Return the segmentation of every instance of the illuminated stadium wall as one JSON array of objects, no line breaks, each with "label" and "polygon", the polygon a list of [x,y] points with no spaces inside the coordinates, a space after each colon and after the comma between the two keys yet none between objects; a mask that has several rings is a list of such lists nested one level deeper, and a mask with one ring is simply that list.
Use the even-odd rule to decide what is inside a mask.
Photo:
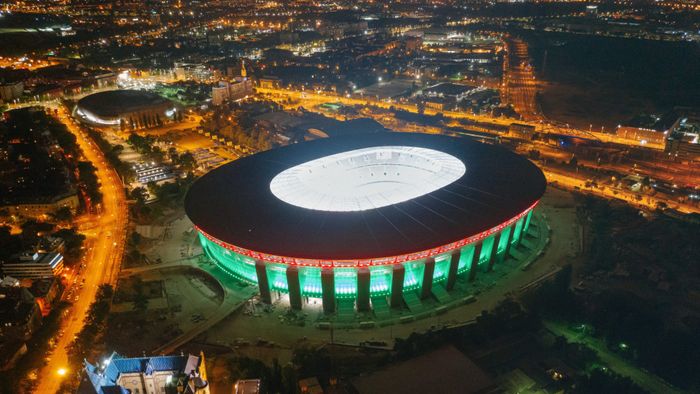
[{"label": "illuminated stadium wall", "polygon": [[479,272],[490,272],[495,265],[503,262],[530,227],[532,212],[546,189],[546,180],[540,169],[527,159],[500,147],[454,137],[412,133],[373,133],[325,139],[287,146],[243,158],[218,168],[198,179],[190,188],[185,200],[186,212],[199,234],[205,254],[230,276],[258,286],[261,300],[269,304],[277,293],[288,294],[291,307],[299,310],[309,298],[320,299],[325,312],[332,313],[339,304],[343,310],[353,303],[359,311],[409,305],[432,296],[439,300],[455,287],[457,279],[474,280]]},{"label": "illuminated stadium wall", "polygon": [[[295,259],[268,255],[229,245],[209,236],[200,229],[198,234],[206,255],[228,274],[238,279],[260,286],[261,298],[269,302],[272,291],[288,293],[293,307],[301,308],[301,297],[323,298],[332,300],[351,299],[358,301],[358,309],[369,309],[369,299],[393,295],[397,291],[401,292],[416,291],[420,293],[429,292],[433,286],[443,286],[448,290],[452,289],[457,276],[462,276],[473,280],[479,271],[484,272],[489,271],[493,265],[503,261],[511,247],[517,246],[530,227],[534,205],[518,216],[492,229],[456,243],[424,252],[425,258],[401,261],[406,256],[346,262]],[[332,273],[332,281],[323,282],[323,270]],[[357,274],[364,269],[369,275]],[[324,304],[324,310],[335,308]],[[399,282],[396,288],[395,274]]]}]

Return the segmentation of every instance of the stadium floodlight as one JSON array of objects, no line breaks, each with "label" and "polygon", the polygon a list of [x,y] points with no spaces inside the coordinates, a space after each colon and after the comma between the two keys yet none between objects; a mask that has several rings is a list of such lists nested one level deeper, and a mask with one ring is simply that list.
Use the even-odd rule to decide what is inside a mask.
[{"label": "stadium floodlight", "polygon": [[275,196],[284,202],[307,209],[335,212],[363,211],[393,205],[420,197],[447,186],[464,176],[467,168],[462,161],[451,155],[433,149],[407,146],[377,146],[338,153],[312,160],[284,170],[271,180],[270,189]]}]

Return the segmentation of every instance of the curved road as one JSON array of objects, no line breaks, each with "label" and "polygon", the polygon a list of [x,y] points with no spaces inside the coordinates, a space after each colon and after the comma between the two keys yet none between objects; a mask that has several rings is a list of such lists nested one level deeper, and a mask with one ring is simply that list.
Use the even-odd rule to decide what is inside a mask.
[{"label": "curved road", "polygon": [[83,288],[77,291],[75,300],[62,322],[61,328],[63,332],[59,339],[50,361],[39,373],[40,380],[35,393],[57,393],[65,377],[76,376],[77,372],[68,370],[67,348],[82,328],[84,320],[97,292],[98,286],[105,283],[114,285],[118,275],[123,255],[128,219],[126,199],[123,186],[116,172],[106,161],[104,155],[80,129],[73,121],[63,107],[55,108],[56,116],[76,137],[85,158],[97,168],[96,174],[101,184],[103,198],[101,213],[94,218],[94,230],[87,233],[86,252],[86,267],[82,275],[85,281]]}]

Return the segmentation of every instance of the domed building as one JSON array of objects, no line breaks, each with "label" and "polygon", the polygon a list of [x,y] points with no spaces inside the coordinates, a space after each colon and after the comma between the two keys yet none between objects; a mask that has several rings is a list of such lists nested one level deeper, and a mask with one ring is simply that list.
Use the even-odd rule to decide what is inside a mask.
[{"label": "domed building", "polygon": [[479,271],[487,271],[507,257],[510,248],[517,246],[529,228],[533,212],[545,190],[546,183],[543,172],[527,159],[500,147],[468,140],[436,135],[399,133],[376,133],[323,139],[293,145],[256,154],[217,168],[196,181],[189,190],[185,203],[186,212],[194,224],[205,252],[221,269],[238,279],[258,286],[262,300],[269,303],[273,292],[287,293],[292,308],[301,309],[305,301],[312,298],[320,299],[326,312],[334,312],[337,300],[351,300],[359,311],[365,311],[379,304],[400,305],[407,294],[425,299],[438,287],[451,291],[458,277],[474,279]]},{"label": "domed building", "polygon": [[118,127],[136,129],[157,126],[175,120],[177,116],[177,108],[171,101],[151,92],[136,90],[114,90],[89,95],[79,100],[74,111],[74,116],[86,123],[97,126]]}]

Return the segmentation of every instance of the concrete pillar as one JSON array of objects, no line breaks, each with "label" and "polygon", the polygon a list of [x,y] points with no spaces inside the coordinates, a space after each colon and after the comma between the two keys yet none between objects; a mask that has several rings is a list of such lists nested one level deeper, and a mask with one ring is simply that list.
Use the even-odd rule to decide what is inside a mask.
[{"label": "concrete pillar", "polygon": [[494,237],[494,242],[493,242],[491,251],[489,256],[487,268],[487,272],[489,272],[493,270],[493,266],[495,263],[497,258],[498,248],[498,247],[500,243],[502,235],[503,237],[503,233],[502,231],[498,233],[498,235]]},{"label": "concrete pillar", "polygon": [[482,248],[483,240],[477,242],[474,248],[474,252],[470,266],[469,273],[469,280],[472,281],[476,278],[476,272],[477,270]]},{"label": "concrete pillar", "polygon": [[393,266],[392,278],[391,297],[390,301],[391,307],[400,307],[403,303],[403,299],[402,295],[403,291],[403,286],[405,275],[405,267],[401,264],[397,264]]},{"label": "concrete pillar", "polygon": [[210,241],[200,234],[200,244],[201,244],[206,255],[212,262],[216,262],[217,260],[213,255],[210,249]]},{"label": "concrete pillar", "polygon": [[511,246],[515,231],[515,224],[514,224],[510,226],[510,232],[508,237],[508,241],[506,245],[506,247],[503,253],[503,261],[507,260],[508,257],[510,252]]},{"label": "concrete pillar", "polygon": [[255,262],[255,266],[261,301],[267,304],[271,304],[271,295],[268,277],[266,269],[266,265],[264,261],[256,260]]},{"label": "concrete pillar", "polygon": [[334,273],[331,268],[324,268],[321,272],[322,295],[323,307],[324,313],[329,314],[335,312],[335,296]]},{"label": "concrete pillar", "polygon": [[534,210],[535,209],[531,209],[526,216],[526,219],[523,227],[523,231],[526,232],[528,231]]},{"label": "concrete pillar", "polygon": [[448,291],[453,289],[456,281],[458,269],[459,262],[461,255],[461,250],[455,250],[452,254],[450,259],[450,263],[448,273],[446,284],[446,288]]},{"label": "concrete pillar", "polygon": [[508,231],[507,239],[506,240],[506,244],[504,247],[503,251],[501,253],[497,253],[496,259],[496,263],[500,264],[504,262],[506,260],[508,251],[509,250],[508,245],[508,244],[511,240],[513,235],[513,230],[511,227],[507,227],[502,230],[499,237],[498,243],[499,245],[501,241],[503,236],[505,236],[504,231]]},{"label": "concrete pillar", "polygon": [[357,311],[370,311],[370,272],[369,268],[359,268],[357,275]]},{"label": "concrete pillar", "polygon": [[286,274],[288,285],[289,296],[291,308],[297,310],[301,310],[302,308],[301,288],[299,278],[299,271],[297,267],[293,266],[287,266]]},{"label": "concrete pillar", "polygon": [[520,222],[521,230],[514,242],[515,245],[513,246],[518,246],[524,234],[524,218],[522,218],[517,221],[516,222],[513,227],[515,230],[515,226],[517,226]]},{"label": "concrete pillar", "polygon": [[430,297],[431,293],[435,268],[435,259],[431,257],[425,260],[424,265],[423,279],[422,283],[421,292],[421,299],[424,299]]},{"label": "concrete pillar", "polygon": [[[498,235],[493,235],[491,238],[491,247],[490,249],[484,250],[484,246],[482,243],[482,251],[487,257],[484,272],[488,272],[490,268],[490,264],[493,251],[496,247],[496,238],[498,238]],[[488,237],[484,240],[488,239]]]}]

